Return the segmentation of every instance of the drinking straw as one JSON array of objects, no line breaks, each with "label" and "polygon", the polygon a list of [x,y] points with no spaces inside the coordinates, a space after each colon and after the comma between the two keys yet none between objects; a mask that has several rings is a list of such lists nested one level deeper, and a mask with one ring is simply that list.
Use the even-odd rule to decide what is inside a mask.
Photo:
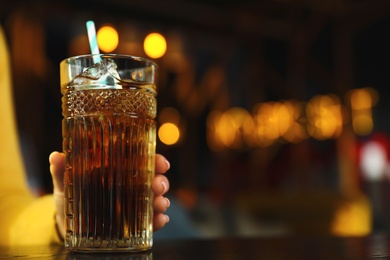
[{"label": "drinking straw", "polygon": [[[99,54],[99,50],[97,41],[95,25],[93,21],[91,20],[90,20],[86,22],[87,31],[88,35],[89,43],[92,55],[93,54]],[[94,62],[96,63],[100,62],[101,59],[100,56],[94,56]]]}]

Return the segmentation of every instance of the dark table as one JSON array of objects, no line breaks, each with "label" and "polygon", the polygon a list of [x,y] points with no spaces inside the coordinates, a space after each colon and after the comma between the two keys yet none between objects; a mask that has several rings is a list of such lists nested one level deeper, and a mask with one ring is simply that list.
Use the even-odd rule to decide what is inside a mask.
[{"label": "dark table", "polygon": [[133,254],[129,253],[111,254],[77,254],[68,252],[61,246],[56,245],[43,247],[44,246],[30,247],[0,248],[0,259],[22,259],[26,258],[39,259],[116,259],[148,260],[169,259],[171,260],[180,259],[186,260],[191,259],[266,259],[369,259],[390,259],[390,236],[386,235],[372,235],[367,237],[358,237],[342,238],[322,236],[295,236],[263,238],[224,238],[195,240],[168,240],[156,241],[152,250],[142,253]]}]

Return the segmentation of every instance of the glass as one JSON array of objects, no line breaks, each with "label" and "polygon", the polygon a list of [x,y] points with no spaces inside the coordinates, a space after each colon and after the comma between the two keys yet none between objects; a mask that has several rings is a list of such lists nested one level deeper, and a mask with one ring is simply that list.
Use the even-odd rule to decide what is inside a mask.
[{"label": "glass", "polygon": [[68,58],[60,62],[63,123],[63,148],[66,158],[66,169],[64,177],[65,219],[66,230],[65,247],[70,250],[83,252],[118,251],[138,251],[150,249],[153,243],[153,194],[151,190],[151,183],[154,177],[156,133],[156,95],[157,65],[149,60],[136,57],[112,54],[102,55],[87,55]]}]

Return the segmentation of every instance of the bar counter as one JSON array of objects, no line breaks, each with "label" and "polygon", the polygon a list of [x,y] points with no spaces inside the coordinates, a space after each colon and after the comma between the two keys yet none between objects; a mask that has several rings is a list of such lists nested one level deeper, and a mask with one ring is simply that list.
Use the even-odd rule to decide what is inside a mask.
[{"label": "bar counter", "polygon": [[349,237],[345,238],[325,236],[294,236],[278,237],[224,238],[202,239],[164,240],[155,242],[153,249],[142,253],[90,254],[73,253],[66,251],[62,245],[27,247],[16,247],[12,248],[0,247],[0,259],[72,259],[114,259],[151,260],[168,259],[172,260],[179,259],[187,260],[192,259],[275,259],[378,259],[390,259],[390,236],[378,234],[365,237]]}]

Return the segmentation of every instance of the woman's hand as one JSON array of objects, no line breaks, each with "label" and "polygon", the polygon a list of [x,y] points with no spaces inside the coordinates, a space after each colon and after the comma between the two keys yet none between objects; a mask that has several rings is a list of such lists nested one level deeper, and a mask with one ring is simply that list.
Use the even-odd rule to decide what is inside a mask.
[{"label": "woman's hand", "polygon": [[[169,162],[161,154],[156,154],[155,173],[155,177],[152,182],[151,188],[154,193],[154,200],[153,205],[155,213],[154,214],[154,223],[153,227],[155,232],[165,226],[165,224],[169,222],[169,217],[164,213],[170,205],[170,201],[165,197],[163,196],[169,189],[169,182],[167,178],[164,174],[169,170],[170,166]],[[54,190],[53,188],[54,201],[56,209],[56,221],[60,235],[64,238],[65,234],[64,221],[64,197],[63,192],[64,188],[63,179],[65,168],[65,158],[64,153],[54,152],[49,155],[50,169],[52,177]]]}]

